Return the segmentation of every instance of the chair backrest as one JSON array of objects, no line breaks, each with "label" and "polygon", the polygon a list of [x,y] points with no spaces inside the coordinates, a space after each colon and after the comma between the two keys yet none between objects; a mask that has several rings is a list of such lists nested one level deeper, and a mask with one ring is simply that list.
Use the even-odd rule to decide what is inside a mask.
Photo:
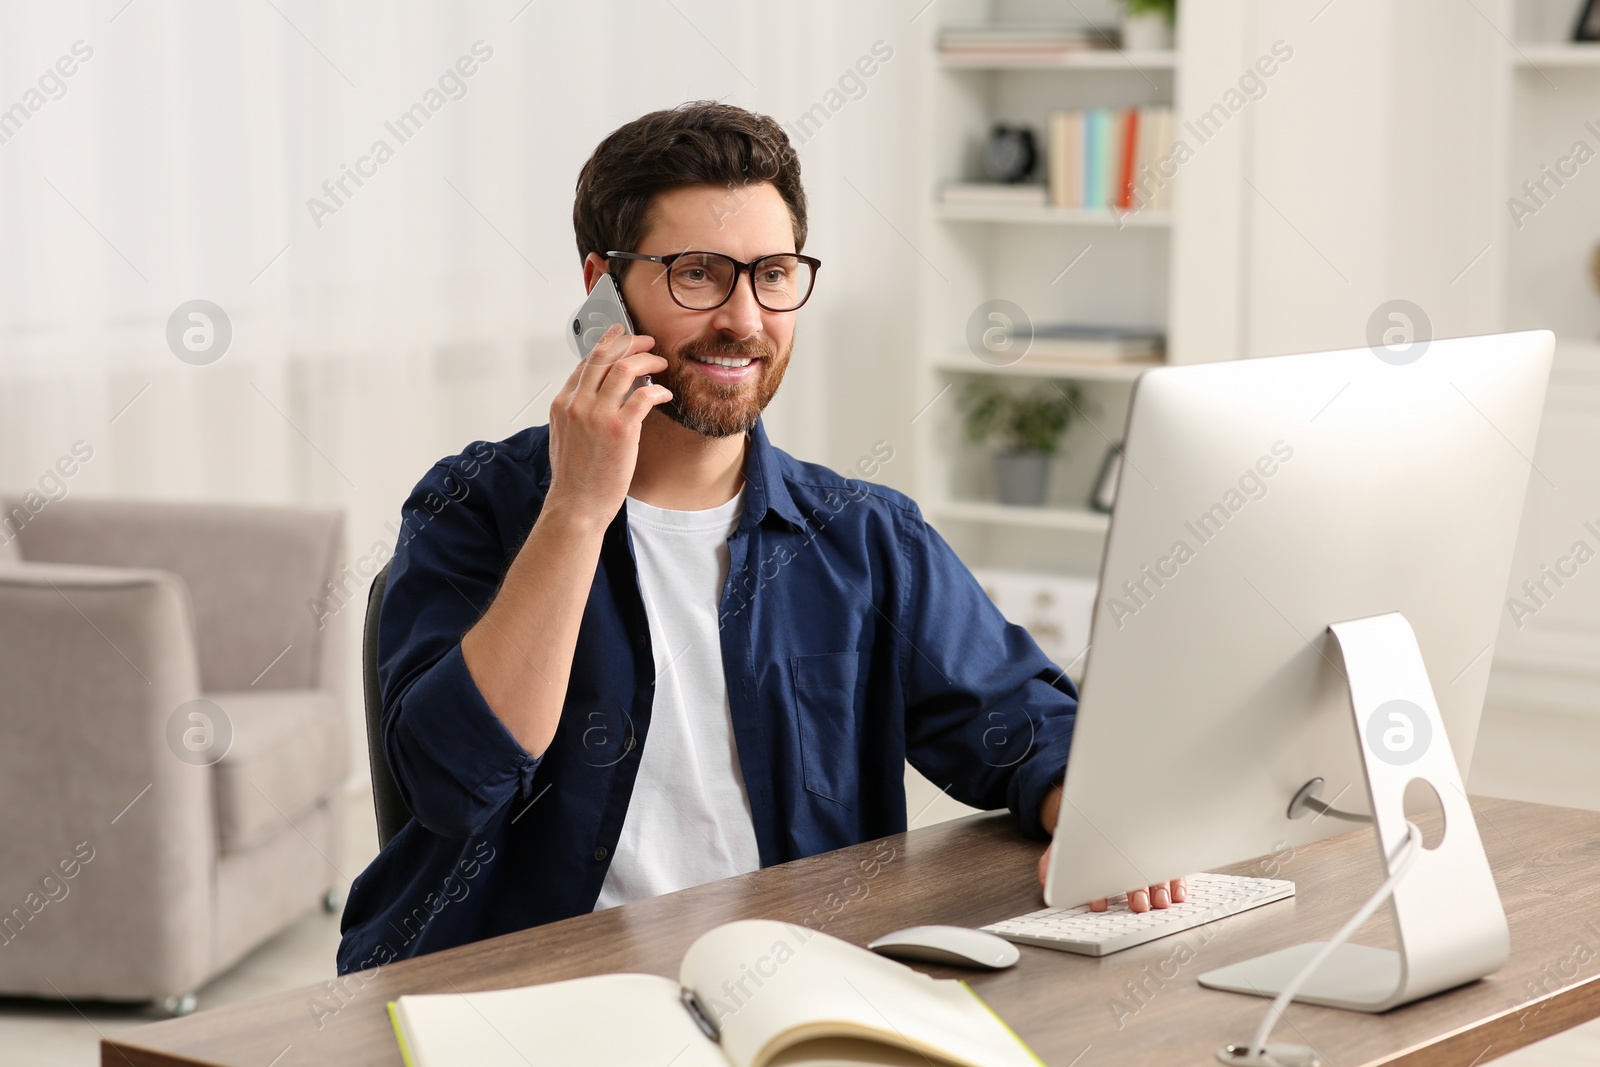
[{"label": "chair backrest", "polygon": [[0,536],[15,536],[22,557],[28,561],[162,570],[177,574],[188,588],[202,693],[338,688],[346,619],[330,606],[328,594],[345,578],[344,515],[339,511],[267,506],[84,497],[74,495],[38,507],[34,515],[15,496],[0,496]]},{"label": "chair backrest", "polygon": [[382,738],[382,699],[377,676],[378,623],[390,568],[387,562],[374,579],[370,589],[363,636],[363,681],[367,743],[380,848],[386,845],[412,817],[402,798],[388,765]]}]

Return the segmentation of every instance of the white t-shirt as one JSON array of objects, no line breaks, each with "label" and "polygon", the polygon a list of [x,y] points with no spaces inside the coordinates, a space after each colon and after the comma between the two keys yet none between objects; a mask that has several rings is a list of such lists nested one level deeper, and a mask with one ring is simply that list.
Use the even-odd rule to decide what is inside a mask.
[{"label": "white t-shirt", "polygon": [[729,567],[727,540],[741,516],[743,490],[730,501],[707,511],[676,511],[659,508],[628,497],[626,507],[653,650],[656,682],[650,722],[621,835],[595,908],[599,910],[758,869],[760,864],[752,817],[733,737],[718,625],[721,592]]}]

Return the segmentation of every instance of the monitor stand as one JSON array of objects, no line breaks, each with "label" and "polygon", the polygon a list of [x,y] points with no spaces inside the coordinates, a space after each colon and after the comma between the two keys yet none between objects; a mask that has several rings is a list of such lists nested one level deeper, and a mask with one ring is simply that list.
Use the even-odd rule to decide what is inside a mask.
[{"label": "monitor stand", "polygon": [[[1507,922],[1413,630],[1402,614],[1389,613],[1330,625],[1346,666],[1354,719],[1384,871],[1399,857],[1407,835],[1403,798],[1408,783],[1419,778],[1431,786],[1444,813],[1444,834],[1434,847],[1421,849],[1390,901],[1399,951],[1349,944],[1340,945],[1293,998],[1304,1003],[1378,1013],[1485,976],[1508,962],[1510,948]],[[1200,974],[1197,981],[1208,988],[1275,997],[1324,943],[1314,941]]]}]

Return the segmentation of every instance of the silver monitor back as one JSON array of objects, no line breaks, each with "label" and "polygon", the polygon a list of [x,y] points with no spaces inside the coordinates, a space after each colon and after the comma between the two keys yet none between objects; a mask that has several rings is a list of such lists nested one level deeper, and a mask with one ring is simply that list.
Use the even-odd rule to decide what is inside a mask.
[{"label": "silver monitor back", "polygon": [[1341,654],[1326,627],[1335,622],[1400,611],[1414,628],[1463,779],[1470,762],[1529,476],[1553,349],[1549,331],[1432,341],[1412,362],[1392,363],[1370,348],[1154,369],[1134,385],[1118,492],[1107,544],[1045,899],[1064,907],[1295,846],[1351,829],[1332,818],[1289,820],[1288,804],[1309,778],[1325,778],[1324,800],[1360,813],[1369,807]]}]

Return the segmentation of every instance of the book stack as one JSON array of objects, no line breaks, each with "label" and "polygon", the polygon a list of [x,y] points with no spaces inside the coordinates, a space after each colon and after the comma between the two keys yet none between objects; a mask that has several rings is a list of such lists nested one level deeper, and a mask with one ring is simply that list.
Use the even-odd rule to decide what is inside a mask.
[{"label": "book stack", "polygon": [[1156,361],[1164,358],[1165,336],[1158,331],[1133,327],[1076,323],[1035,324],[1032,342],[1027,353],[1028,361],[1073,363],[1082,362]]},{"label": "book stack", "polygon": [[1047,23],[1016,22],[944,27],[940,34],[939,53],[947,61],[977,65],[996,65],[1047,62],[1075,53],[1111,47],[1115,38],[1092,27]]},{"label": "book stack", "polygon": [[1050,201],[1055,206],[1122,211],[1163,210],[1170,204],[1170,175],[1163,174],[1160,164],[1173,153],[1175,132],[1172,108],[1156,106],[1131,109],[1096,109],[1057,111],[1050,116],[1047,155]]}]

